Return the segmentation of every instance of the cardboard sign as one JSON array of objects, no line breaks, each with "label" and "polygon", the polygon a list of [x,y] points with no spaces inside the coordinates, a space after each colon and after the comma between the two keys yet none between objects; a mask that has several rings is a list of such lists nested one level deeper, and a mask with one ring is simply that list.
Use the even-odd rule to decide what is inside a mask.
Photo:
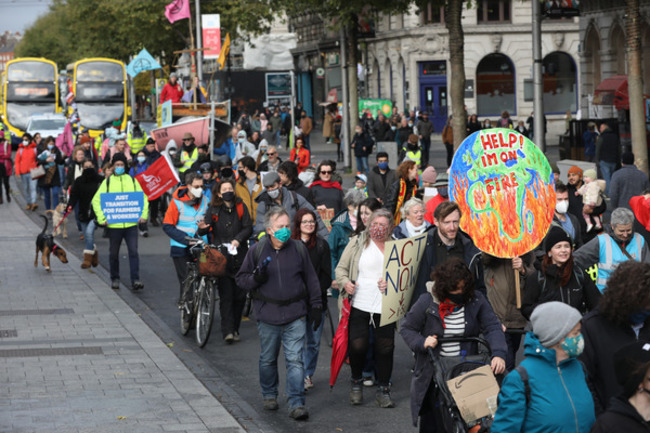
[{"label": "cardboard sign", "polygon": [[551,168],[544,154],[535,144],[523,135],[511,130],[498,128],[477,131],[465,139],[455,154],[450,171],[449,194],[451,200],[457,202],[461,211],[460,228],[471,237],[479,249],[491,255],[502,258],[512,258],[523,255],[537,247],[544,238],[551,224],[555,208],[555,186]]},{"label": "cardboard sign", "polygon": [[142,213],[144,205],[144,193],[140,191],[135,192],[113,193],[100,193],[100,206],[106,218],[108,224],[123,223],[137,223]]},{"label": "cardboard sign", "polygon": [[154,200],[161,196],[166,191],[181,182],[166,154],[159,158],[146,170],[135,177],[141,186],[143,191],[147,196],[149,200]]},{"label": "cardboard sign", "polygon": [[331,231],[332,225],[331,226],[331,221],[334,217],[334,209],[330,208],[328,208],[324,210],[317,210],[317,211],[321,218],[328,231]]},{"label": "cardboard sign", "polygon": [[492,414],[487,404],[487,398],[497,396],[499,392],[499,386],[492,372],[490,366],[486,365],[447,381],[447,385],[465,422],[468,423]]},{"label": "cardboard sign", "polygon": [[384,279],[387,283],[387,289],[382,301],[382,308],[380,326],[392,323],[405,316],[410,304],[417,278],[420,263],[425,251],[427,233],[413,237],[394,241],[386,242],[384,252]]}]

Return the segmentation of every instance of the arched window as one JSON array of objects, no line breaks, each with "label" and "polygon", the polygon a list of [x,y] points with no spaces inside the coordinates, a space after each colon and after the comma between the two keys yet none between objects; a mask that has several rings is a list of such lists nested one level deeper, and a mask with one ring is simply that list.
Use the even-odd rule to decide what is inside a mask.
[{"label": "arched window", "polygon": [[616,24],[612,30],[611,35],[611,41],[610,46],[613,54],[613,58],[615,69],[616,75],[626,75],[626,48],[625,50],[626,42],[626,38],[624,33],[620,25]]},{"label": "arched window", "polygon": [[477,110],[478,116],[495,116],[500,115],[504,111],[508,111],[512,116],[516,111],[515,78],[515,71],[512,61],[505,55],[498,53],[494,53],[486,56],[479,62],[476,74]]},{"label": "arched window", "polygon": [[590,26],[586,34],[585,41],[585,49],[584,53],[586,62],[586,66],[585,89],[588,94],[593,94],[596,88],[601,83],[601,73],[600,42],[599,36],[594,26]]},{"label": "arched window", "polygon": [[577,109],[577,81],[576,74],[577,70],[576,65],[571,56],[563,52],[554,52],[547,55],[543,60],[543,100],[545,113],[564,113],[569,109],[574,113]]}]

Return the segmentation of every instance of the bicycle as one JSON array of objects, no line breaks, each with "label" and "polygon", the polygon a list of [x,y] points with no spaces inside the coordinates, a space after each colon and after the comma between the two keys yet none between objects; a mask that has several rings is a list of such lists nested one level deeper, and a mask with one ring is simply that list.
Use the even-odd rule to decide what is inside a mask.
[{"label": "bicycle", "polygon": [[216,301],[217,278],[201,275],[198,268],[198,260],[205,247],[205,243],[202,239],[188,237],[190,258],[187,263],[188,267],[188,275],[183,284],[183,294],[180,307],[181,313],[181,331],[182,335],[187,335],[193,324],[196,332],[195,338],[197,343],[200,348],[204,347],[208,340],[211,332],[212,324],[214,320],[214,313]]}]

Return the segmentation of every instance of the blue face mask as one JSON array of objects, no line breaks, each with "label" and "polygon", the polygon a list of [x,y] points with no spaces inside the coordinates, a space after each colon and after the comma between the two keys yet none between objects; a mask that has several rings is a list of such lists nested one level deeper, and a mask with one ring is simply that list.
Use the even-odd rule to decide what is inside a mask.
[{"label": "blue face mask", "polygon": [[125,168],[120,166],[121,167],[115,167],[114,174],[120,176],[118,175],[123,175],[125,172]]},{"label": "blue face mask", "polygon": [[272,235],[278,240],[283,243],[287,241],[290,237],[291,236],[291,232],[289,228],[285,227],[283,228],[278,230]]},{"label": "blue face mask", "polygon": [[140,163],[144,163],[146,159],[146,157],[140,156],[138,157],[137,158],[138,162]]},{"label": "blue face mask", "polygon": [[48,144],[47,147],[50,151],[51,150],[55,147],[53,144]]},{"label": "blue face mask", "polygon": [[380,162],[382,163],[378,163],[378,167],[380,170],[384,170],[388,169],[388,163],[386,162]]},{"label": "blue face mask", "polygon": [[631,324],[635,325],[639,325],[645,322],[645,321],[650,315],[650,310],[645,310],[630,315],[629,317]]},{"label": "blue face mask", "polygon": [[566,352],[569,357],[575,358],[581,355],[583,351],[584,347],[584,340],[582,334],[577,335],[579,336],[573,337],[566,337],[561,344],[562,349]]}]

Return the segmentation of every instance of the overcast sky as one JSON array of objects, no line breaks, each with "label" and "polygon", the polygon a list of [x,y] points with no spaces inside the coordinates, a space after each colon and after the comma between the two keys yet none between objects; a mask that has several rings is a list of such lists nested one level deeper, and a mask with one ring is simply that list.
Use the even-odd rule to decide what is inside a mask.
[{"label": "overcast sky", "polygon": [[51,0],[0,0],[0,34],[8,30],[12,32],[19,31],[22,33],[33,24],[40,15],[46,14]]}]

